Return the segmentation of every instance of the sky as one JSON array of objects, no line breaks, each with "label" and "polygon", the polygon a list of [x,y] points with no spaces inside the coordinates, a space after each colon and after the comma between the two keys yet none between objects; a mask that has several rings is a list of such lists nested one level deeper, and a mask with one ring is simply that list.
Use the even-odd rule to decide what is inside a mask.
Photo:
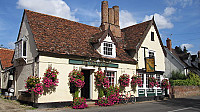
[{"label": "sky", "polygon": [[[172,40],[172,47],[179,46],[183,47],[185,46],[191,54],[196,54],[200,49],[200,0],[108,0],[109,6],[110,7],[118,5],[120,9],[120,27],[122,28],[143,22],[149,20],[154,16],[160,34],[164,45],[166,46],[166,39],[169,38]],[[34,11],[51,15],[57,16],[82,23],[90,25],[100,27],[101,17],[101,0],[0,0],[0,44],[7,48],[14,49],[14,44],[16,41],[18,34],[23,14],[23,9],[28,9]]]}]

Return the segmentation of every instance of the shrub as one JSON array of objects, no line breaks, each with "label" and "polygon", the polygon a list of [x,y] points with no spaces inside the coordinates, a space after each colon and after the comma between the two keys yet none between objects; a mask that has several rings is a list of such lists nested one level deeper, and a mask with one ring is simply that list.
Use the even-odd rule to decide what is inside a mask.
[{"label": "shrub", "polygon": [[29,90],[26,92],[33,93],[36,95],[44,93],[43,92],[43,87],[41,82],[40,84],[40,78],[39,78],[36,76],[29,76],[25,82],[26,82],[25,85],[26,83],[25,88],[26,88]]},{"label": "shrub", "polygon": [[172,71],[171,75],[172,73],[172,77],[169,79],[176,80],[184,80],[188,77],[184,76],[186,75],[180,72],[182,71]]},{"label": "shrub", "polygon": [[79,97],[75,97],[73,101],[72,108],[75,109],[83,109],[88,107],[88,105],[86,103],[86,99],[82,97],[83,98]]}]

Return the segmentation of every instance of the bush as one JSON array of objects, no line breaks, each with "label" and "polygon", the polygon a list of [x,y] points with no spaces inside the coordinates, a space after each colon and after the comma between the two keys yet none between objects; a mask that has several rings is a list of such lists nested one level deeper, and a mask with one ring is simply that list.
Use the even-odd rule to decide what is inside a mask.
[{"label": "bush", "polygon": [[184,80],[188,77],[184,76],[186,75],[180,72],[182,71],[172,71],[171,75],[172,73],[172,77],[169,79],[176,80]]},{"label": "bush", "polygon": [[187,79],[185,80],[174,80],[170,79],[170,82],[172,86],[200,86],[200,77],[198,75],[193,73],[189,73],[189,75]]}]

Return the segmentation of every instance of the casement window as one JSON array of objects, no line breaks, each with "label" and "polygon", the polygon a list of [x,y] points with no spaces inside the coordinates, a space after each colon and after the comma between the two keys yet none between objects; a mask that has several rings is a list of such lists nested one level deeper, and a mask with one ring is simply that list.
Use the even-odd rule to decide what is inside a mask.
[{"label": "casement window", "polygon": [[115,57],[116,55],[116,48],[113,42],[108,42],[104,41],[102,44],[102,55],[109,57]]},{"label": "casement window", "polygon": [[149,77],[153,77],[153,74],[146,74],[146,87],[148,88],[149,87],[148,80]]},{"label": "casement window", "polygon": [[156,79],[160,88],[161,84],[160,74],[156,74]]},{"label": "casement window", "polygon": [[154,32],[151,32],[151,41],[154,41]]},{"label": "casement window", "polygon": [[15,43],[15,59],[22,58],[26,58],[27,54],[27,38],[24,36],[23,38]]},{"label": "casement window", "polygon": [[115,84],[115,80],[116,72],[112,71],[108,71],[106,72],[106,76],[109,80],[109,84],[114,86]]},{"label": "casement window", "polygon": [[142,82],[142,86],[138,86],[139,88],[143,88],[144,80],[144,74],[140,73],[138,73],[138,77],[141,78]]}]

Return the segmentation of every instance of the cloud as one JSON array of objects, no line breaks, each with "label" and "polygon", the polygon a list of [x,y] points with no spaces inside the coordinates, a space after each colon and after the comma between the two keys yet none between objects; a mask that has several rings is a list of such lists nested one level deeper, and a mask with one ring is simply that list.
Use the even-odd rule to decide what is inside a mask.
[{"label": "cloud", "polygon": [[187,50],[194,47],[194,45],[190,44],[182,44],[181,47],[183,50],[184,46],[185,46]]},{"label": "cloud", "polygon": [[39,12],[48,14],[57,16],[65,18],[70,20],[77,21],[79,20],[76,17],[75,19],[74,13],[76,13],[71,11],[69,6],[62,0],[18,0],[17,4],[17,8],[24,9],[28,9]]},{"label": "cloud", "polygon": [[165,16],[169,16],[175,13],[176,9],[172,7],[166,7],[163,14]]},{"label": "cloud", "polygon": [[171,21],[170,16],[174,14],[176,11],[176,9],[172,7],[166,7],[164,10],[163,14],[160,14],[156,13],[152,15],[148,16],[148,15],[145,16],[144,21],[151,20],[153,17],[154,16],[155,21],[159,29],[170,29],[174,27],[173,23]]},{"label": "cloud", "polygon": [[125,27],[133,25],[137,23],[135,19],[134,19],[132,14],[126,10],[121,10],[120,13],[120,17],[119,18],[120,22],[120,26],[121,28],[125,28]]},{"label": "cloud", "polygon": [[13,49],[15,48],[15,42],[9,42],[8,44],[8,48]]},{"label": "cloud", "polygon": [[149,15],[151,16],[146,15],[144,19],[144,21],[151,20],[153,17],[154,16],[155,21],[157,26],[158,26],[159,29],[168,29],[173,28],[174,25],[171,23],[170,19],[169,19],[162,15],[156,13],[153,15]]},{"label": "cloud", "polygon": [[[167,4],[171,6],[178,5],[176,4],[180,5],[183,9],[184,8],[187,6],[191,6],[193,4],[193,0],[166,0]],[[197,1],[198,1],[199,0],[197,0]]]}]

